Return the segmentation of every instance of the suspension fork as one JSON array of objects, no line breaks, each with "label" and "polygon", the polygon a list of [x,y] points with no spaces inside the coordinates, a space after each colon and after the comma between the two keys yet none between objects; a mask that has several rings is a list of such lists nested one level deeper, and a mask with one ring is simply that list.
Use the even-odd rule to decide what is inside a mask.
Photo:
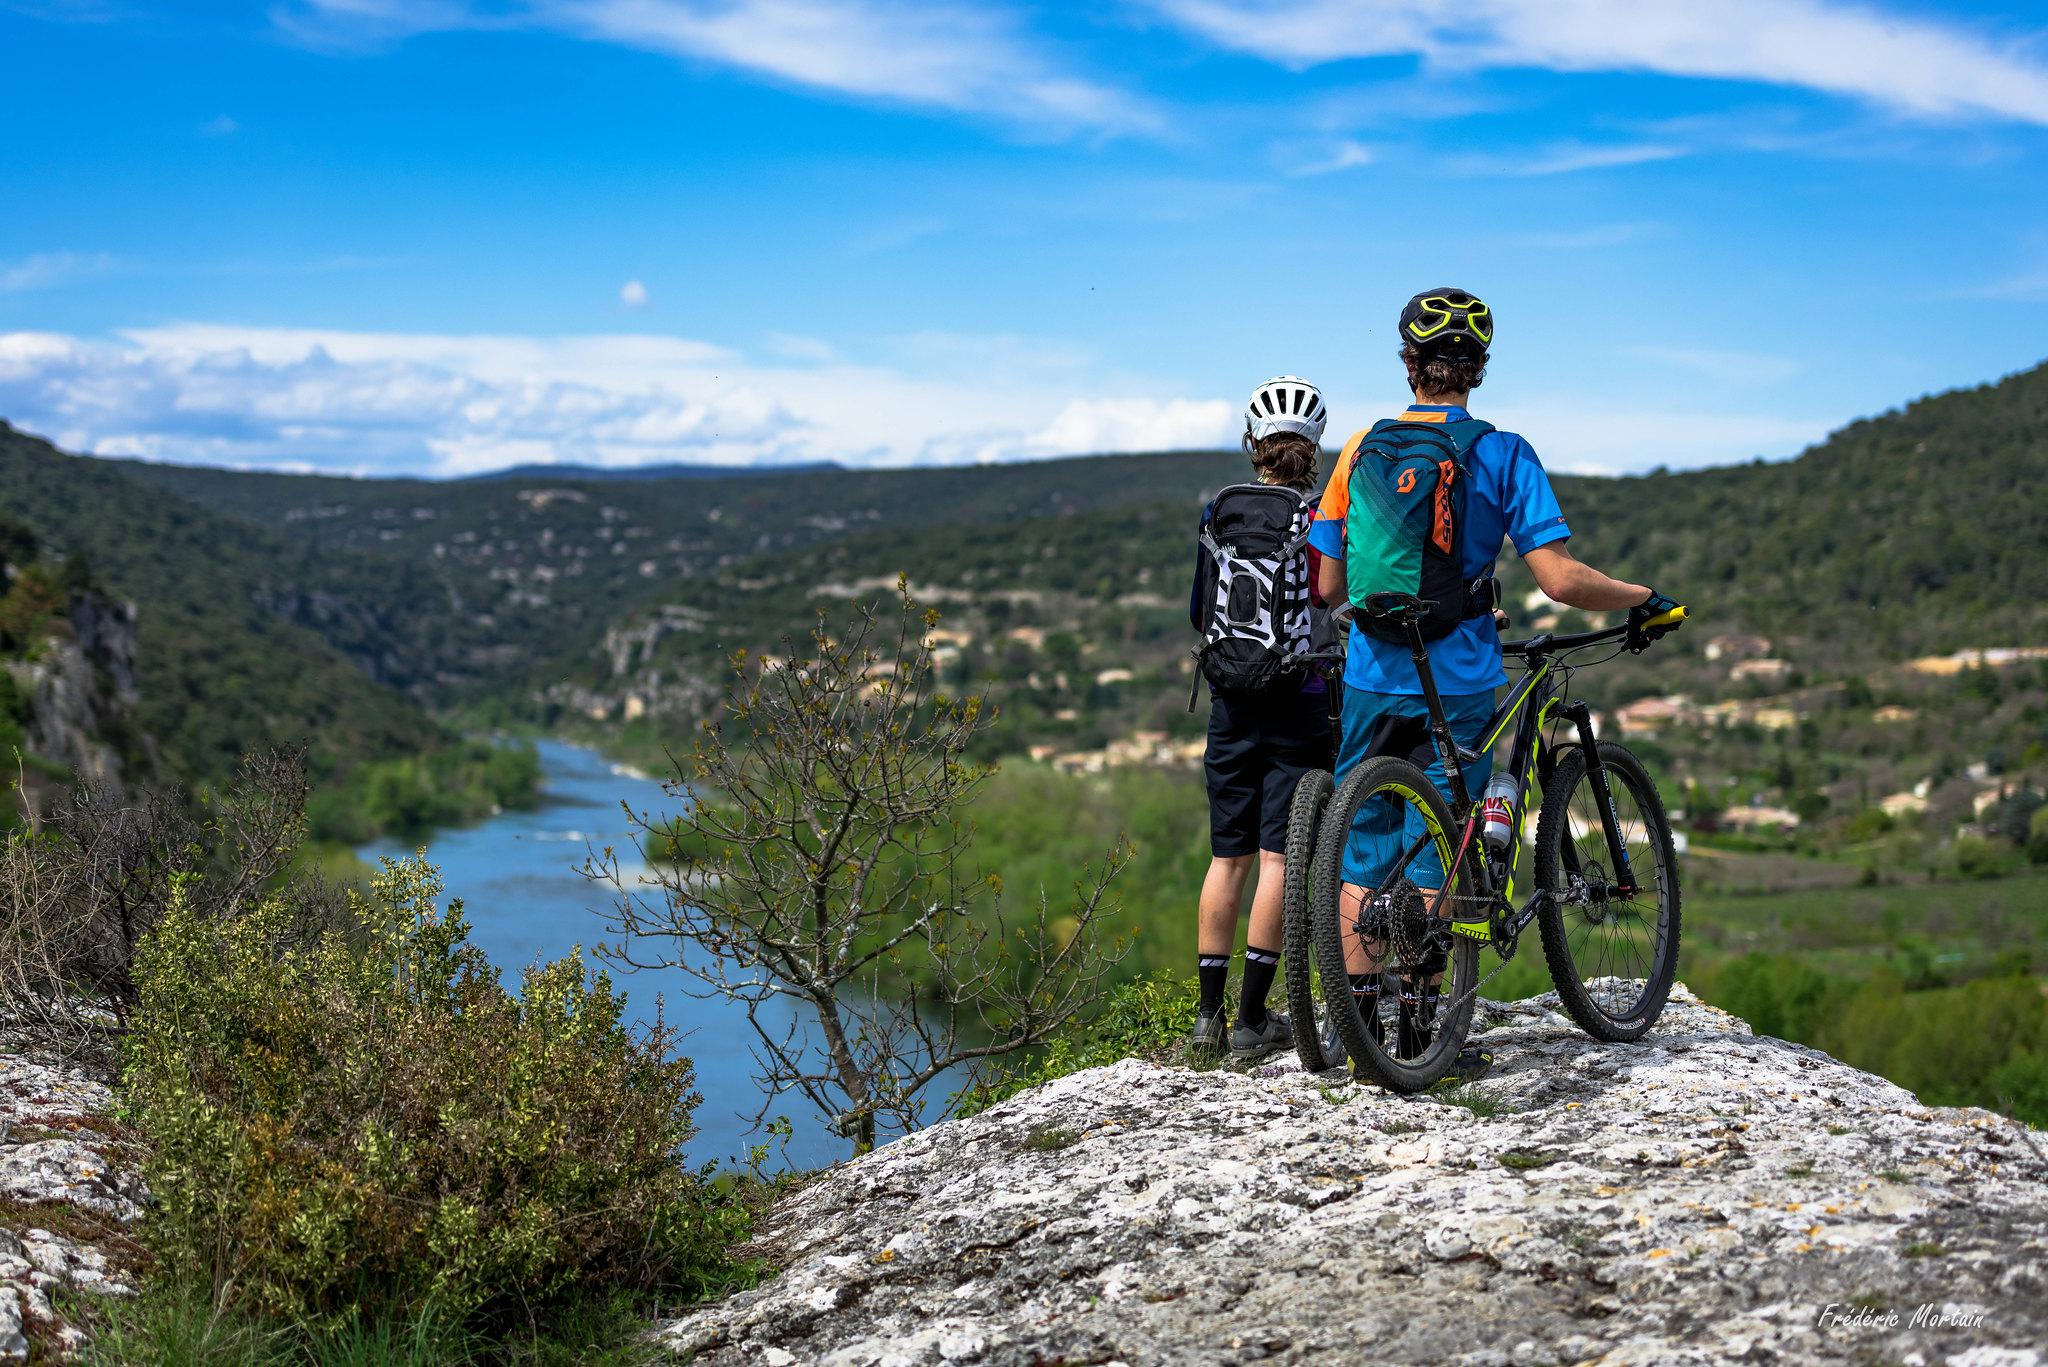
[{"label": "suspension fork", "polygon": [[[1635,885],[1615,812],[1609,779],[1599,759],[1589,705],[1582,701],[1573,701],[1559,708],[1559,715],[1575,724],[1587,762],[1587,772],[1594,793],[1609,857],[1612,882],[1623,890],[1632,891]],[[1569,842],[1569,812],[1564,818],[1567,822],[1566,838]]]}]

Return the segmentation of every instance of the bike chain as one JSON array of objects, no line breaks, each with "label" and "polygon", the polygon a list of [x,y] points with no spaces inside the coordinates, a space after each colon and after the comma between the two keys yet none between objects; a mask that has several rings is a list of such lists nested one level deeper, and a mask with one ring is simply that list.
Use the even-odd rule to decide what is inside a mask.
[{"label": "bike chain", "polygon": [[[1499,964],[1458,997],[1438,1006],[1438,1018],[1442,1018],[1444,1011],[1456,1011],[1490,981],[1504,971],[1512,959],[1519,942],[1520,931],[1506,940],[1510,947],[1507,955],[1501,956]],[[1446,903],[1493,907],[1497,905],[1497,899],[1454,893],[1447,899],[1433,899],[1433,905],[1439,912]],[[1490,935],[1487,943],[1497,948],[1503,941]],[[1441,933],[1447,937],[1455,935],[1446,927]]]}]

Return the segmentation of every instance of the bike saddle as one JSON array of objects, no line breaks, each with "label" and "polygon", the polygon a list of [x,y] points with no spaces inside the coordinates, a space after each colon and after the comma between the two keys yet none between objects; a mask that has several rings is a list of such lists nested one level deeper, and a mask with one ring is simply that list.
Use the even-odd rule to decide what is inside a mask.
[{"label": "bike saddle", "polygon": [[1425,612],[1432,605],[1414,595],[1395,591],[1383,591],[1368,595],[1363,605],[1363,611],[1370,615],[1399,622],[1409,620]]}]

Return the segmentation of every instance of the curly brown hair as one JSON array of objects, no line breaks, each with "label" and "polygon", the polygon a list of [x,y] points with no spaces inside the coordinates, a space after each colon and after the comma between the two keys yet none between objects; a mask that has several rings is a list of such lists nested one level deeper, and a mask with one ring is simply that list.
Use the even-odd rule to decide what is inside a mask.
[{"label": "curly brown hair", "polygon": [[1248,430],[1242,438],[1242,447],[1262,481],[1302,489],[1313,488],[1317,473],[1318,444],[1299,434],[1279,431],[1255,441]]},{"label": "curly brown hair", "polygon": [[1483,384],[1487,361],[1486,353],[1460,348],[1440,347],[1425,351],[1412,343],[1404,343],[1399,354],[1406,367],[1411,388],[1420,396],[1442,396],[1467,393]]}]

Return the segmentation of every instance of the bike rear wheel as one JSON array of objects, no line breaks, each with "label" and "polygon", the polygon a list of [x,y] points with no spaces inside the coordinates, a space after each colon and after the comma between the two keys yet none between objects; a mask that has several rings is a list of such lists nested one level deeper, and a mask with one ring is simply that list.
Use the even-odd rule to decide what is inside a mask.
[{"label": "bike rear wheel", "polygon": [[1675,977],[1680,943],[1680,891],[1674,844],[1665,811],[1650,775],[1636,756],[1619,744],[1600,740],[1597,747],[1626,867],[1615,870],[1595,786],[1583,746],[1564,751],[1544,795],[1537,831],[1536,879],[1547,894],[1537,916],[1547,963],[1566,1012],[1587,1033],[1608,1043],[1638,1040],[1660,1016]]},{"label": "bike rear wheel", "polygon": [[[1422,893],[1409,878],[1416,851],[1426,846],[1436,854],[1434,869],[1455,870],[1457,833],[1441,794],[1421,769],[1403,759],[1382,756],[1363,763],[1338,785],[1325,812],[1314,861],[1309,915],[1325,1006],[1359,1075],[1397,1092],[1418,1092],[1440,1080],[1457,1059],[1471,1025],[1479,945],[1468,937],[1448,933],[1429,912],[1436,894]],[[1405,858],[1386,874],[1396,905],[1388,908],[1346,897],[1343,885],[1344,850],[1352,828],[1363,821],[1367,830],[1396,834]],[[1397,1027],[1395,1001],[1404,968],[1417,980],[1440,970],[1438,1015],[1428,1022],[1428,1041],[1414,1050]],[[1361,1010],[1349,988],[1345,950],[1355,944],[1382,961],[1377,1029]],[[1462,878],[1450,887],[1453,897],[1461,893]]]},{"label": "bike rear wheel", "polygon": [[1312,872],[1317,852],[1317,839],[1334,787],[1334,778],[1328,770],[1312,770],[1300,776],[1290,808],[1283,885],[1283,967],[1297,1053],[1306,1071],[1318,1073],[1342,1064],[1343,1058],[1326,1058],[1314,1017],[1318,1001],[1311,922]]}]

